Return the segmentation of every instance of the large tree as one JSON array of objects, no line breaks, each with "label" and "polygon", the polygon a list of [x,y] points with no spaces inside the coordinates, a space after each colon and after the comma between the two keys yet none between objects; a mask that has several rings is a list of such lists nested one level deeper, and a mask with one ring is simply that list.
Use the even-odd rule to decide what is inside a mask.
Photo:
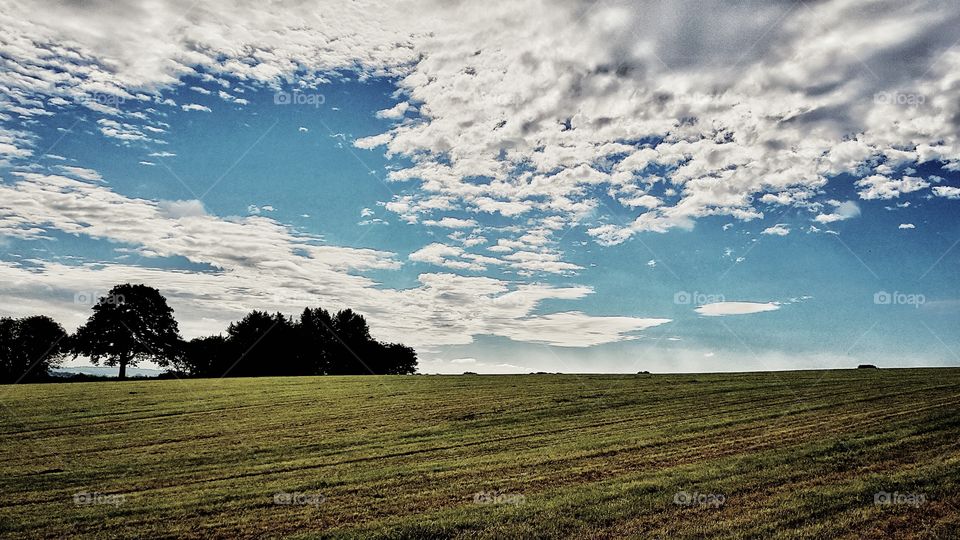
[{"label": "large tree", "polygon": [[93,306],[93,314],[85,324],[78,329],[74,337],[72,347],[75,356],[88,356],[94,364],[98,364],[102,359],[107,366],[119,366],[119,379],[125,378],[127,366],[135,366],[142,360],[151,360],[162,366],[168,365],[177,355],[181,339],[173,311],[157,289],[139,284],[123,284],[114,287]]},{"label": "large tree", "polygon": [[0,318],[0,382],[26,382],[40,380],[49,377],[51,368],[57,366],[68,351],[66,332],[58,323],[46,316],[34,316],[18,319]]}]

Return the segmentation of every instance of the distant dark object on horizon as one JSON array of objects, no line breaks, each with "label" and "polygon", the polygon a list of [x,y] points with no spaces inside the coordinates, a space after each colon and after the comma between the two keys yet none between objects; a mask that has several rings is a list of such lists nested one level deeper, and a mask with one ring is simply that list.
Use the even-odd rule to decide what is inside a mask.
[{"label": "distant dark object on horizon", "polygon": [[638,374],[641,375],[648,375],[651,373],[648,371],[639,371]]},{"label": "distant dark object on horizon", "polygon": [[463,375],[477,375],[477,373],[475,372],[465,371],[467,372],[463,372]]},{"label": "distant dark object on horizon", "polygon": [[876,366],[871,364],[862,364],[858,365],[857,369],[880,369]]}]

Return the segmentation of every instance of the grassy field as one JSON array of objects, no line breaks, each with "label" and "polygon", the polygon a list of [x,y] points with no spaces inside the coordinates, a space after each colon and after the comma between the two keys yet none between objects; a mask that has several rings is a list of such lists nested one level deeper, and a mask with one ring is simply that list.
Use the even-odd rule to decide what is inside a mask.
[{"label": "grassy field", "polygon": [[637,538],[959,538],[960,530],[960,368],[695,375],[640,375],[436,376],[137,381],[0,387],[0,536],[12,538],[59,537],[265,537],[522,538],[526,537]]}]

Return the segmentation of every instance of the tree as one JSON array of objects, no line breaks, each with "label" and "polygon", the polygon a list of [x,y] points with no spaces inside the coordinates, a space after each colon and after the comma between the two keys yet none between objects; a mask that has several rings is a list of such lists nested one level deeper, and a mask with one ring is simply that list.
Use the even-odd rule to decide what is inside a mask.
[{"label": "tree", "polygon": [[363,316],[349,309],[338,311],[332,318],[332,339],[329,345],[330,367],[328,373],[337,375],[360,374],[368,374],[376,372],[370,366],[370,362],[379,354],[377,342],[371,337],[367,323]]},{"label": "tree", "polygon": [[231,363],[227,338],[221,335],[194,338],[182,344],[182,351],[178,358],[179,367],[189,375],[197,377],[216,377],[222,375],[230,369]]},{"label": "tree", "polygon": [[227,329],[229,354],[233,360],[230,367],[222,373],[212,375],[223,376],[229,374],[233,376],[273,376],[297,374],[297,350],[293,322],[281,313],[271,314],[255,310],[239,321],[231,324]]},{"label": "tree", "polygon": [[125,379],[127,366],[135,366],[142,360],[151,360],[164,367],[178,354],[181,339],[173,311],[158,290],[141,284],[124,284],[113,287],[107,296],[101,297],[93,309],[93,314],[86,323],[76,331],[73,341],[73,356],[88,356],[95,365],[102,359],[107,366],[119,366],[119,379]]},{"label": "tree", "polygon": [[416,351],[412,348],[399,343],[381,344],[383,351],[383,360],[377,372],[379,374],[416,374],[418,361]]},{"label": "tree", "polygon": [[13,383],[17,382],[42,380],[49,377],[51,368],[59,365],[68,350],[66,340],[67,334],[57,322],[46,316],[34,316],[18,319],[0,318],[0,381]]},{"label": "tree", "polygon": [[328,311],[321,308],[305,308],[296,326],[298,362],[308,374],[314,375],[330,374],[334,361],[334,347],[338,345],[333,329],[333,319]]}]

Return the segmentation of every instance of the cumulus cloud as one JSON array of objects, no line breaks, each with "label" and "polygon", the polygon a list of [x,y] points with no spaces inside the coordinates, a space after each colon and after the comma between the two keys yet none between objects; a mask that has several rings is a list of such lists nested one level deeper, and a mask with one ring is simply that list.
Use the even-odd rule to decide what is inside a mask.
[{"label": "cumulus cloud", "polygon": [[202,202],[198,200],[182,200],[172,201],[162,200],[157,202],[157,207],[164,216],[176,219],[187,217],[198,217],[208,215]]},{"label": "cumulus cloud", "polygon": [[185,104],[180,107],[184,111],[195,111],[208,112],[212,112],[210,108],[206,106],[192,103],[190,104]]},{"label": "cumulus cloud", "polygon": [[915,225],[911,223],[901,223],[898,227],[898,229],[902,230],[909,229],[915,229]]},{"label": "cumulus cloud", "polygon": [[397,120],[403,118],[406,112],[411,108],[409,102],[401,102],[389,109],[378,111],[375,116],[382,119],[388,119]]},{"label": "cumulus cloud", "polygon": [[462,219],[450,217],[445,217],[439,220],[429,220],[423,221],[424,225],[457,229],[462,228],[473,228],[478,226],[477,221],[472,219]]},{"label": "cumulus cloud", "polygon": [[790,233],[790,228],[783,224],[777,224],[763,230],[761,234],[768,235],[785,236]]},{"label": "cumulus cloud", "polygon": [[956,187],[948,186],[937,186],[931,189],[936,196],[951,199],[960,199],[960,188]]},{"label": "cumulus cloud", "polygon": [[894,179],[881,175],[873,175],[856,182],[857,187],[863,188],[858,193],[862,199],[868,200],[877,199],[889,199],[898,197],[902,194],[914,192],[929,187],[930,183],[918,177],[905,176],[900,179]]}]

